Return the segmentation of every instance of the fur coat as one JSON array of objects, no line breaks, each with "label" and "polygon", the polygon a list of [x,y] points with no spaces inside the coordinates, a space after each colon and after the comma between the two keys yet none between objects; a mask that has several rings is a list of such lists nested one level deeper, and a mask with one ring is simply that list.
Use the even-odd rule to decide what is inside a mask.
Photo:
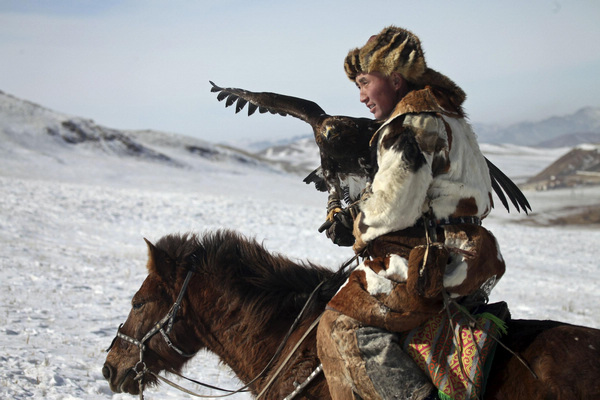
[{"label": "fur coat", "polygon": [[415,225],[426,213],[437,220],[459,217],[485,217],[492,208],[492,188],[487,164],[478,146],[475,135],[459,107],[455,107],[444,93],[430,87],[408,93],[375,135],[371,144],[377,148],[377,169],[371,186],[367,188],[359,203],[359,211],[354,222],[355,251],[360,252],[366,249],[368,257],[351,274],[348,280],[329,303],[329,307],[366,324],[397,332],[412,329],[440,311],[443,306],[442,290],[455,298],[467,296],[483,288],[487,295],[504,272],[505,266],[496,240],[490,232],[476,224],[441,225],[437,227],[437,242],[426,241],[425,228]]}]

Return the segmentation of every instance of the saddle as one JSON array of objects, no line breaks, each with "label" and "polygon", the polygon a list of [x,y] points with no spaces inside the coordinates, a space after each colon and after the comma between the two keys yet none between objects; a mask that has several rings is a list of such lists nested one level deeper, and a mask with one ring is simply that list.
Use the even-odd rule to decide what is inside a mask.
[{"label": "saddle", "polygon": [[486,381],[492,362],[498,339],[507,332],[505,322],[511,317],[506,302],[499,302],[488,305],[481,305],[471,312],[454,302],[449,305],[448,312],[432,318],[422,325],[401,335],[402,347],[429,377],[438,391],[439,398],[443,400],[462,400],[481,399],[484,392]]}]

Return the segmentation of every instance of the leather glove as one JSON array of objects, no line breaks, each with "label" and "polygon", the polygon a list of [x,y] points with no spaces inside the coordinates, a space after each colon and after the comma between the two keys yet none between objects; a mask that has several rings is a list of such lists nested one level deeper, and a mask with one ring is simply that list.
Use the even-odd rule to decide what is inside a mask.
[{"label": "leather glove", "polygon": [[328,238],[335,244],[339,246],[348,247],[353,245],[355,241],[353,234],[353,219],[351,211],[348,208],[342,211],[337,213],[333,216],[333,221],[328,220],[319,227],[319,232],[325,231]]}]

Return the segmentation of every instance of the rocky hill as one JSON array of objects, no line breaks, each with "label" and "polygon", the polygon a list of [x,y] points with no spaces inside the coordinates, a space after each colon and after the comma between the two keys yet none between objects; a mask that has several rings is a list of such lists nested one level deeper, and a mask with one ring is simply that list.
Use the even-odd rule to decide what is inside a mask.
[{"label": "rocky hill", "polygon": [[600,184],[600,145],[581,145],[573,149],[561,157],[539,173],[528,180],[525,187],[539,190],[543,190],[584,185],[596,185]]}]

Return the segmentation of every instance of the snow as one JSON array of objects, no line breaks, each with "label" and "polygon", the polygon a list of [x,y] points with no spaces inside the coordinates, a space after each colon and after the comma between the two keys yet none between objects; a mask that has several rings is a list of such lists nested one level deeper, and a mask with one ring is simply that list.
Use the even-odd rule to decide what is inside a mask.
[{"label": "snow", "polygon": [[[167,233],[231,228],[262,241],[270,250],[335,268],[352,255],[350,249],[336,247],[316,231],[325,216],[326,196],[302,182],[302,176],[287,174],[259,163],[253,164],[226,157],[211,160],[191,155],[175,143],[188,140],[174,136],[133,134],[144,145],[177,161],[172,163],[126,155],[90,144],[72,145],[35,131],[42,128],[30,121],[28,138],[12,120],[0,126],[0,259],[0,399],[133,399],[137,396],[111,393],[101,373],[107,349],[119,324],[127,318],[131,298],[145,277],[146,248],[143,238],[155,241]],[[520,222],[527,217],[496,208],[485,224],[497,237],[507,264],[507,272],[494,291],[491,301],[507,300],[514,318],[553,319],[600,328],[599,257],[600,230],[582,227],[538,227]],[[511,177],[523,174],[515,167],[527,165],[526,174],[542,170],[557,155],[508,146],[487,155]],[[212,354],[201,353],[183,371],[192,378],[223,387],[236,388],[241,384]],[[576,205],[595,202],[600,194],[595,188],[527,194],[535,212],[567,204]],[[146,399],[183,399],[192,397],[164,385],[146,392]],[[207,388],[192,388],[204,394],[211,393]],[[249,399],[249,395],[241,394],[232,398]]]},{"label": "snow", "polygon": [[600,145],[596,144],[580,144],[582,145],[578,145],[577,148],[582,150],[589,151],[600,151]]}]

